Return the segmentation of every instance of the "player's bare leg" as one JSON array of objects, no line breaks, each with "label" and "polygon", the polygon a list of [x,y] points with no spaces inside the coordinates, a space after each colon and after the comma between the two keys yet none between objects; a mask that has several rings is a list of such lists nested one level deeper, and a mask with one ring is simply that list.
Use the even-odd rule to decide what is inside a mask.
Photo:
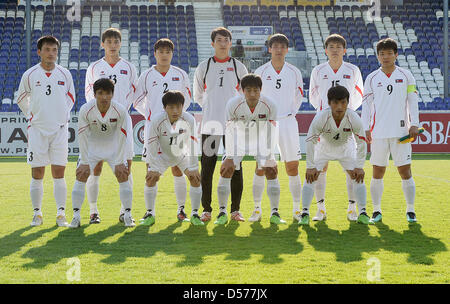
[{"label": "player's bare leg", "polygon": [[415,213],[414,205],[415,199],[415,191],[416,189],[414,180],[412,176],[411,165],[407,164],[402,166],[397,167],[400,176],[402,180],[402,187],[407,205],[406,210],[407,221],[412,223],[417,221]]},{"label": "player's bare leg", "polygon": [[373,204],[373,214],[371,220],[372,223],[378,222],[382,220],[381,201],[382,196],[384,188],[383,179],[386,169],[386,167],[373,165],[373,173],[371,182],[370,187],[371,196]]},{"label": "player's bare leg", "polygon": [[325,195],[326,183],[326,176],[328,167],[328,163],[327,163],[320,173],[317,179],[314,184],[314,190],[316,198],[317,204],[317,212],[315,216],[314,216],[312,220],[315,221],[321,221],[326,219]]},{"label": "player's bare leg", "polygon": [[56,204],[57,210],[56,222],[58,226],[63,227],[68,226],[65,215],[66,202],[67,192],[67,187],[66,182],[64,177],[65,171],[65,166],[55,165],[51,165],[51,170],[53,178],[54,192],[54,196]]},{"label": "player's bare leg", "polygon": [[39,226],[43,224],[42,208],[43,190],[43,180],[45,173],[45,167],[36,167],[31,169],[32,177],[30,185],[30,194],[32,205],[34,212],[33,219],[30,225],[33,226]]},{"label": "player's bare leg", "polygon": [[100,223],[99,212],[97,207],[97,203],[99,192],[99,181],[102,170],[103,165],[103,161],[101,161],[94,167],[93,174],[91,174],[87,180],[86,185],[86,191],[87,197],[90,207],[90,224],[96,224]]},{"label": "player's bare leg", "polygon": [[253,196],[255,208],[252,214],[248,220],[251,222],[261,221],[262,212],[262,208],[261,205],[262,197],[265,187],[265,181],[264,170],[262,169],[258,169],[258,164],[256,164],[255,172],[253,180]]},{"label": "player's bare leg", "polygon": [[187,183],[182,171],[176,166],[171,168],[172,174],[174,178],[174,188],[176,199],[176,200],[178,207],[177,213],[177,217],[179,221],[188,221],[187,215],[186,214],[184,210],[187,194]]},{"label": "player's bare leg", "polygon": [[301,190],[301,179],[298,172],[299,161],[291,161],[289,162],[285,162],[286,173],[287,173],[289,180],[289,188],[292,196],[293,202],[293,218],[298,221],[300,218],[301,211],[300,213]]}]

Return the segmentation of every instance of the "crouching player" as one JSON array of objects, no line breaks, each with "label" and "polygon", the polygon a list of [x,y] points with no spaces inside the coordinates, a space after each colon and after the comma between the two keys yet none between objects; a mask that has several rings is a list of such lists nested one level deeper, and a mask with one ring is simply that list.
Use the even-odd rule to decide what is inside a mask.
[{"label": "crouching player", "polygon": [[128,136],[126,131],[127,121],[127,110],[121,105],[111,100],[114,92],[114,83],[109,79],[103,78],[96,81],[93,86],[95,99],[83,105],[80,110],[78,125],[78,138],[80,150],[80,155],[78,165],[76,172],[76,180],[72,191],[73,219],[69,227],[74,228],[80,227],[80,211],[84,200],[86,184],[88,177],[93,174],[95,168],[99,162],[106,161],[110,166],[114,172],[119,183],[120,199],[125,210],[124,219],[125,226],[130,227],[136,226],[131,215],[132,201],[132,188],[128,178],[127,153],[127,148],[126,141]]},{"label": "crouching player", "polygon": [[[344,86],[336,86],[329,89],[327,96],[328,100],[329,108],[317,113],[310,125],[306,141],[307,151],[307,162],[306,179],[302,191],[302,208],[303,208],[299,225],[309,225],[309,208],[314,195],[314,187],[319,175],[329,160],[338,160],[349,175],[354,183],[353,188],[359,211],[359,215],[357,219],[357,223],[368,224],[370,220],[366,212],[366,200],[367,194],[364,182],[364,177],[365,173],[363,169],[367,150],[365,135],[362,121],[356,112],[348,108],[349,100],[349,92]],[[352,134],[355,134],[356,144],[356,149],[352,139]]]},{"label": "crouching player", "polygon": [[[170,167],[177,167],[188,177],[190,184],[190,194],[192,211],[190,222],[194,225],[204,225],[199,216],[198,211],[201,202],[202,190],[200,182],[200,174],[198,168],[198,159],[194,152],[194,145],[197,140],[194,136],[194,129],[195,121],[193,116],[186,112],[183,112],[184,96],[180,91],[170,90],[162,97],[164,112],[158,113],[151,121],[148,134],[146,138],[148,150],[146,161],[148,165],[148,169],[146,177],[146,184],[144,192],[145,203],[147,211],[144,216],[140,221],[140,224],[150,226],[155,223],[155,207],[157,192],[157,183],[161,175]],[[190,221],[187,218],[183,221]]]},{"label": "crouching player", "polygon": [[[270,222],[274,224],[282,224],[287,223],[279,217],[278,209],[280,196],[280,187],[277,175],[277,166],[273,152],[277,142],[276,131],[273,127],[276,123],[277,112],[275,103],[268,98],[261,95],[262,84],[262,80],[260,76],[255,74],[246,74],[241,81],[241,85],[244,95],[235,97],[230,100],[227,105],[226,112],[227,122],[225,139],[226,155],[221,166],[217,192],[219,202],[220,212],[215,224],[227,224],[227,213],[226,215],[228,197],[231,191],[231,178],[235,170],[240,170],[239,166],[244,156],[249,155],[255,156],[257,163],[257,168],[263,170],[267,180],[267,193],[269,197],[271,208],[271,213]],[[259,221],[261,218],[259,212],[259,217],[253,221]]]}]

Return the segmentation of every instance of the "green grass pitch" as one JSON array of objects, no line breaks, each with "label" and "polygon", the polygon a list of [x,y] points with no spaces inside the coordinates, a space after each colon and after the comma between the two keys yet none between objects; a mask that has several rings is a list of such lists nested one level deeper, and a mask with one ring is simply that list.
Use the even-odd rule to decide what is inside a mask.
[{"label": "green grass pitch", "polygon": [[[405,204],[400,178],[391,161],[384,180],[385,188],[382,201],[383,223],[369,226],[348,222],[346,218],[347,198],[344,173],[337,162],[330,162],[326,191],[327,221],[322,223],[311,222],[310,227],[299,227],[292,219],[292,203],[284,164],[279,163],[279,178],[281,186],[280,215],[287,221],[287,225],[275,226],[269,224],[269,203],[266,193],[263,200],[263,220],[259,223],[230,223],[225,226],[215,226],[212,220],[206,227],[195,227],[187,223],[178,223],[176,217],[176,205],[171,172],[167,171],[159,183],[156,211],[156,225],[149,227],[126,228],[117,222],[120,205],[117,181],[106,164],[100,182],[99,207],[102,224],[88,225],[89,207],[85,199],[82,212],[82,227],[78,229],[59,228],[55,224],[56,207],[54,202],[52,180],[48,166],[44,183],[43,226],[31,228],[32,210],[29,196],[30,168],[24,161],[0,161],[1,188],[0,201],[0,283],[258,283],[450,283],[450,206],[450,164],[448,155],[438,159],[416,157],[412,165],[416,188],[416,202],[417,224],[408,224],[405,215]],[[145,169],[145,163],[136,160],[133,166],[134,186],[133,215],[137,222],[145,212],[143,192]],[[241,209],[245,218],[249,217],[253,208],[252,187],[254,161],[245,161],[244,166],[244,190]],[[72,220],[71,192],[75,176],[75,162],[69,162],[66,170],[67,194],[67,219]],[[365,178],[368,195],[368,213],[372,212],[369,186],[372,169],[367,160]],[[214,188],[213,195],[213,217],[217,216],[218,205]],[[301,161],[299,170],[303,180],[306,161]],[[220,163],[217,164],[214,181],[216,186]],[[186,208],[190,216],[189,195]],[[312,203],[311,214],[317,211]]]}]

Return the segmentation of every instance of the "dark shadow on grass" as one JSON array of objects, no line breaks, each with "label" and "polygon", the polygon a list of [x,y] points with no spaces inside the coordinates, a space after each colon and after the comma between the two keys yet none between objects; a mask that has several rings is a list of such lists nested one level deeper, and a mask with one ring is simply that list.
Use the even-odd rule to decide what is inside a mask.
[{"label": "dark shadow on grass", "polygon": [[[216,255],[226,255],[225,259],[229,261],[244,261],[250,259],[252,254],[258,254],[262,255],[261,263],[270,264],[283,263],[282,254],[297,254],[303,250],[303,245],[297,242],[299,232],[296,224],[291,225],[286,229],[272,225],[264,229],[259,223],[252,224],[252,230],[250,236],[240,236],[235,234],[241,224],[231,220],[227,225],[216,225],[210,233],[205,226],[194,226],[187,223],[176,222],[159,231],[152,232],[152,227],[139,225],[135,228],[128,231],[122,224],[113,225],[94,234],[86,235],[84,231],[85,225],[78,229],[69,229],[61,231],[56,237],[40,247],[32,248],[22,256],[34,260],[25,265],[26,268],[42,268],[49,264],[56,263],[66,258],[76,257],[83,254],[96,253],[108,256],[102,262],[108,264],[119,264],[125,262],[127,258],[145,258],[152,257],[158,252],[173,256],[180,256],[181,260],[175,265],[178,267],[195,266],[203,263],[204,258]],[[126,230],[117,240],[110,243],[104,240]],[[182,232],[174,232],[182,225],[190,225]]]},{"label": "dark shadow on grass", "polygon": [[[56,230],[58,228],[56,225],[49,228],[43,229],[39,227],[35,227],[27,226],[15,231],[10,234],[6,235],[0,239],[0,259],[4,257],[8,256],[20,250],[24,246],[29,243],[42,237],[46,233]],[[23,237],[22,234],[30,230],[38,230]]]},{"label": "dark shadow on grass", "polygon": [[397,253],[405,253],[409,254],[408,263],[415,264],[425,264],[430,265],[435,263],[430,256],[442,251],[447,251],[445,244],[438,239],[425,235],[421,230],[421,226],[418,224],[409,225],[408,230],[403,231],[403,233],[392,230],[386,225],[382,223],[377,223],[375,228],[379,230],[380,236],[370,236],[369,231],[372,227],[352,222],[349,225],[349,229],[342,231],[330,229],[325,222],[319,222],[311,226],[303,226],[302,228],[307,234],[307,241],[316,251],[327,252],[332,252],[336,254],[336,261],[346,263],[363,260],[362,253],[376,252],[381,249]]}]

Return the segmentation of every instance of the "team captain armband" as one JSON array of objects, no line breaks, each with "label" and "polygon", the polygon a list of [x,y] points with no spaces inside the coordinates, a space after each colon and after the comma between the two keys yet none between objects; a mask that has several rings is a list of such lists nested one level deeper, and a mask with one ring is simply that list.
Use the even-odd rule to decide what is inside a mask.
[{"label": "team captain armband", "polygon": [[407,89],[407,93],[415,93],[413,92],[417,93],[416,86],[414,85],[408,85]]}]

